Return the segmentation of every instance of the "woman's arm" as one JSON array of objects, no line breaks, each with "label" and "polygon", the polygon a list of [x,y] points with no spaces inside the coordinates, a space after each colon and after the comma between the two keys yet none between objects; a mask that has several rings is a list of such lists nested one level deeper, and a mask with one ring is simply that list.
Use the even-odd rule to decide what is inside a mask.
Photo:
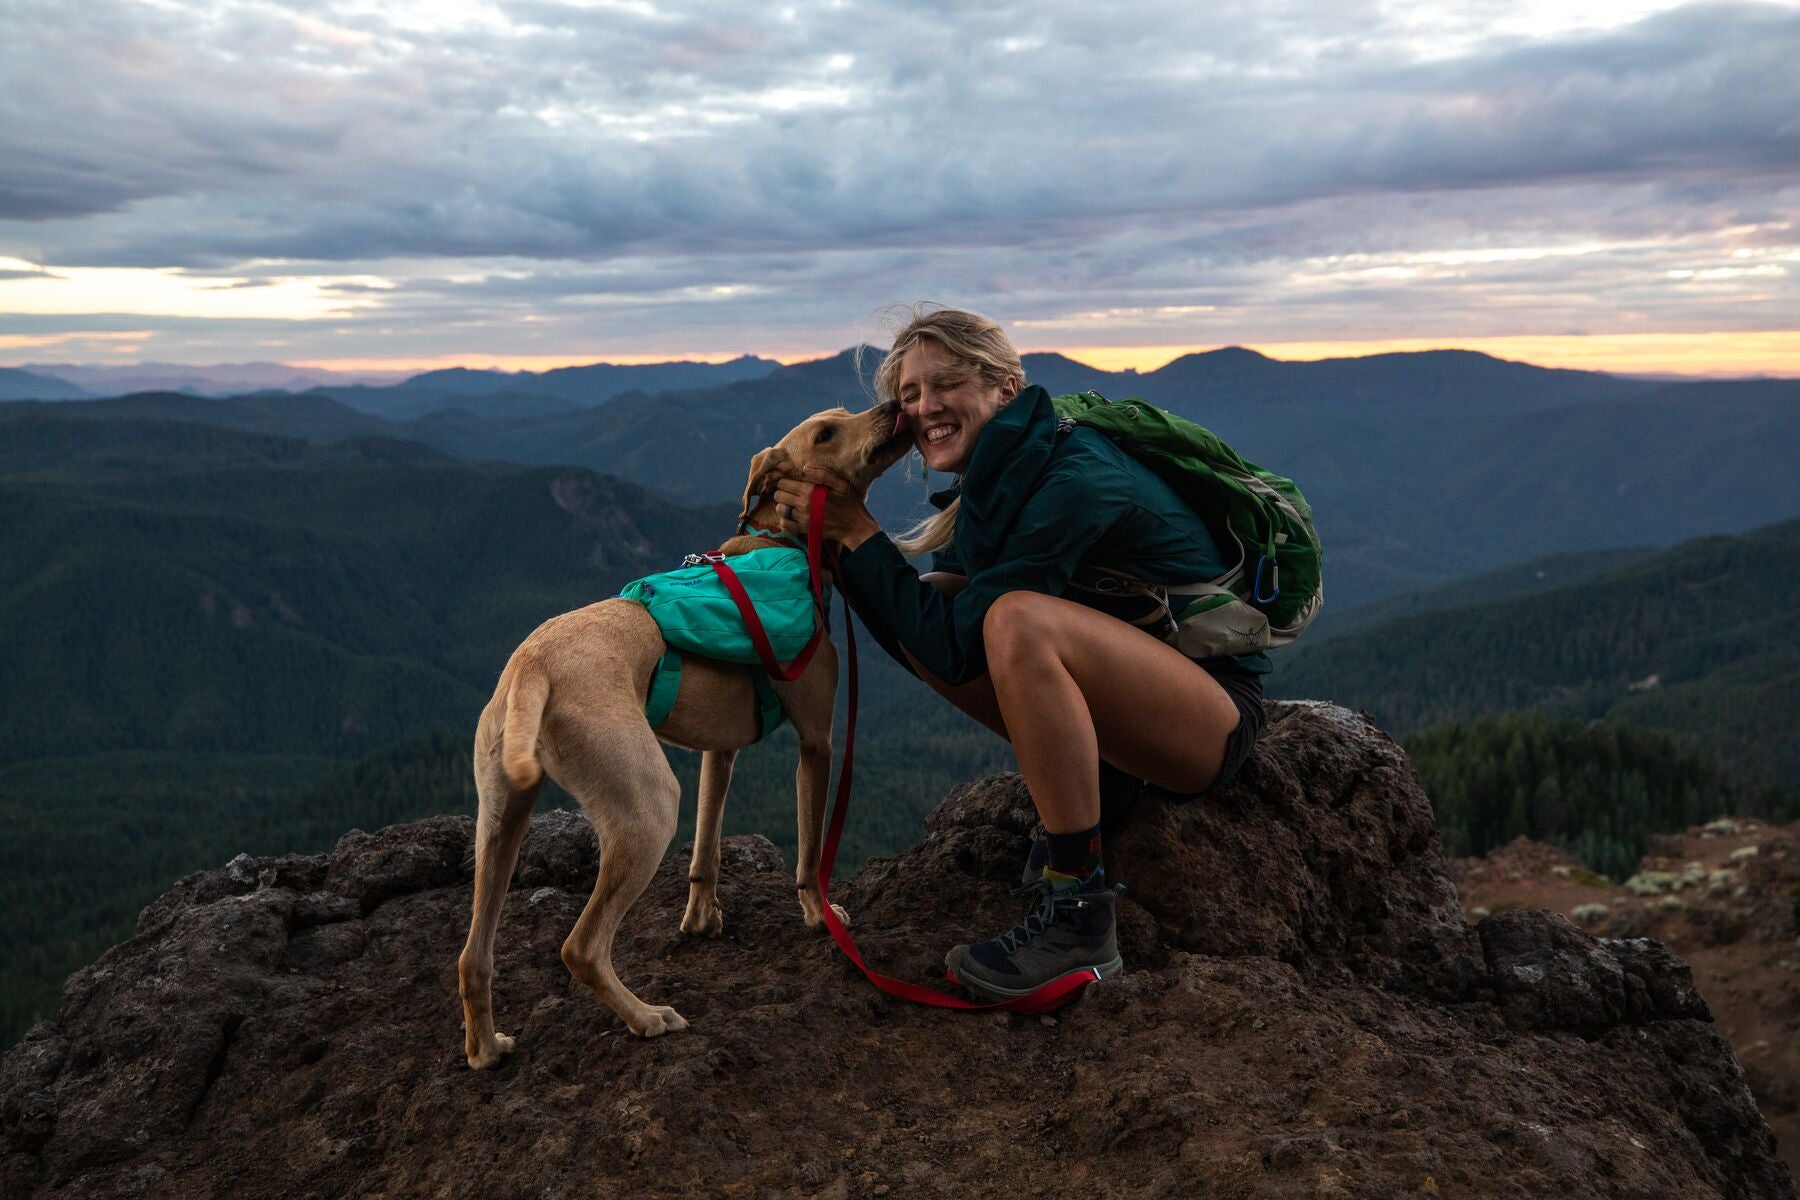
[{"label": "woman's arm", "polygon": [[971,573],[967,587],[952,596],[925,581],[886,536],[868,536],[842,558],[841,586],[870,627],[885,627],[927,671],[949,685],[964,684],[987,670],[981,630],[988,608],[1007,591],[1026,590],[1061,596],[1077,563],[1112,527],[1121,513],[1103,492],[1068,472],[1051,472],[1020,511],[1015,526],[999,546],[995,563]]}]

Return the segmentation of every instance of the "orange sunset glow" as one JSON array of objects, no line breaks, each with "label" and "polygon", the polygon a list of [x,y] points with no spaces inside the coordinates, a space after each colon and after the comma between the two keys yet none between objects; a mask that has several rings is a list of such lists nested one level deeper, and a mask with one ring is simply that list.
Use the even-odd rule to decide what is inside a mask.
[{"label": "orange sunset glow", "polygon": [[[1308,361],[1444,349],[1462,349],[1545,367],[1649,375],[1800,377],[1800,330],[1753,333],[1685,333],[1575,336],[1567,335],[1325,341],[1247,341],[1238,344],[1281,361]],[[419,357],[320,358],[295,361],[292,365],[344,372],[420,372],[451,368],[536,372],[601,362],[630,366],[675,360],[718,363],[738,357],[740,352],[696,350],[655,355],[633,355],[602,352],[530,355],[472,353]],[[1060,353],[1085,364],[1108,371],[1151,372],[1184,355],[1211,351],[1229,343],[1140,346],[1031,346],[1026,353]],[[760,353],[785,364],[824,358],[838,351],[830,347]]]}]

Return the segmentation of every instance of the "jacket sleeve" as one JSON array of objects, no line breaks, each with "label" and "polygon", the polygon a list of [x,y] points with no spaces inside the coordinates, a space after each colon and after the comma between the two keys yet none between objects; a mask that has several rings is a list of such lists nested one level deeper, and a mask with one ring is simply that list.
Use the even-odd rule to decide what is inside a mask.
[{"label": "jacket sleeve", "polygon": [[[916,677],[917,671],[901,648],[896,629],[887,623],[880,606],[869,604],[862,599],[852,578],[856,571],[861,570],[868,585],[878,589],[888,573],[912,572],[916,580],[917,573],[883,532],[868,539],[854,551],[845,551],[838,559],[835,583],[862,621],[865,630],[900,667]],[[887,558],[877,566],[874,561],[882,555],[881,547],[885,547]],[[851,561],[866,551],[859,568]]]},{"label": "jacket sleeve", "polygon": [[884,534],[869,538],[841,560],[844,592],[872,630],[885,630],[938,679],[952,685],[969,682],[987,671],[981,628],[989,608],[1004,593],[1020,589],[1061,596],[1077,564],[1120,517],[1119,498],[1105,496],[1071,473],[1052,472],[1022,508],[1013,531],[1003,540],[995,564],[974,573],[967,588],[951,597],[925,582]]}]

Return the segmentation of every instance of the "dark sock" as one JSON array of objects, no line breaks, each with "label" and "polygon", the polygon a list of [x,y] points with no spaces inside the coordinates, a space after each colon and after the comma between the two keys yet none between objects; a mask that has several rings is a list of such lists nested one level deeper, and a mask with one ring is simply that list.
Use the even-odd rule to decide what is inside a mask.
[{"label": "dark sock", "polygon": [[1044,870],[1090,883],[1102,876],[1102,841],[1100,824],[1089,829],[1068,833],[1046,832],[1049,860]]},{"label": "dark sock", "polygon": [[1099,779],[1102,838],[1108,841],[1114,839],[1128,821],[1146,785],[1143,780],[1131,776],[1106,762],[1102,761],[1099,768]]}]

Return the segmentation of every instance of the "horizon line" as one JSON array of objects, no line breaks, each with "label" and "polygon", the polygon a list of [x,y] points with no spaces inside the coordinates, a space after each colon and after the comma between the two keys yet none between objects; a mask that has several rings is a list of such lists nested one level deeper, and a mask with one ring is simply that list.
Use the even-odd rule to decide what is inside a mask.
[{"label": "horizon line", "polygon": [[[1577,369],[1615,374],[1715,378],[1800,378],[1800,330],[1741,333],[1510,335],[1468,337],[1290,341],[1252,340],[1237,342],[1115,346],[1095,345],[1021,346],[1020,355],[1056,354],[1099,371],[1151,373],[1182,357],[1230,349],[1246,349],[1278,362],[1312,362],[1438,351],[1468,351],[1548,369]],[[242,358],[205,364],[162,361],[4,364],[15,369],[52,366],[94,368],[168,367],[198,369],[259,364],[345,373],[409,375],[454,368],[515,373],[598,365],[635,366],[679,362],[719,364],[745,357],[767,358],[785,366],[833,358],[851,347],[828,350],[787,347],[776,351],[697,351],[642,354],[570,353],[542,355],[466,352],[429,356],[412,355],[277,359]]]}]

